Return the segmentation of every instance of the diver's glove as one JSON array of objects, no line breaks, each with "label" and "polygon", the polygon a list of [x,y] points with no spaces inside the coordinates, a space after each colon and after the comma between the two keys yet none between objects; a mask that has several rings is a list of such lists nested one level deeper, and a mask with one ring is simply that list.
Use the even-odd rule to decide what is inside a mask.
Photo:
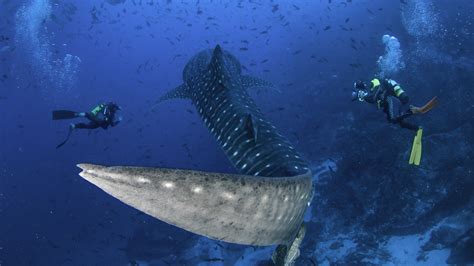
[{"label": "diver's glove", "polygon": [[416,114],[421,114],[422,112],[421,113],[421,108],[411,105],[410,104],[410,108],[409,106],[411,113]]},{"label": "diver's glove", "polygon": [[122,117],[120,116],[113,122],[112,126],[116,126],[118,124],[122,121]]},{"label": "diver's glove", "polygon": [[368,93],[362,90],[359,90],[357,93],[357,99],[360,101],[364,101],[365,97],[369,94]]},{"label": "diver's glove", "polygon": [[352,93],[351,97],[352,101],[358,100],[360,101],[364,101],[365,96],[369,95],[368,94],[368,93],[362,90],[353,90]]}]

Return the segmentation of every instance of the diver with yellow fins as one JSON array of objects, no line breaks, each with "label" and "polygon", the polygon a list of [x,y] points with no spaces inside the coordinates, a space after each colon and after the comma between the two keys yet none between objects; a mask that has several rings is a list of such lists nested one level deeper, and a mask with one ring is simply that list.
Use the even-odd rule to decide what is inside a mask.
[{"label": "diver with yellow fins", "polygon": [[416,135],[413,142],[409,163],[410,164],[419,165],[421,160],[422,148],[422,144],[421,140],[423,131],[422,127],[405,121],[406,118],[416,114],[425,114],[435,107],[438,103],[437,97],[432,98],[428,103],[421,107],[417,107],[409,104],[409,108],[405,108],[409,102],[409,97],[397,82],[391,79],[374,78],[370,82],[369,86],[364,82],[360,80],[355,82],[352,94],[352,99],[353,101],[357,100],[374,104],[376,104],[378,109],[382,109],[387,116],[388,121],[392,123],[397,124],[401,127],[411,130],[416,131]]}]

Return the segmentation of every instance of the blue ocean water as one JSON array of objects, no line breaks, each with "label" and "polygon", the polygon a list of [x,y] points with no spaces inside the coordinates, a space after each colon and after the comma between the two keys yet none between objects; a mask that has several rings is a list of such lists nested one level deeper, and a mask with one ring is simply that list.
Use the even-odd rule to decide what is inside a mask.
[{"label": "blue ocean water", "polygon": [[[81,178],[76,163],[86,163],[174,168],[226,173],[238,173],[207,128],[189,100],[177,99],[153,105],[158,98],[183,82],[182,72],[189,59],[202,50],[214,48],[218,44],[241,62],[244,73],[272,82],[275,88],[257,88],[248,90],[264,115],[294,146],[311,166],[315,193],[305,217],[308,231],[295,265],[436,265],[474,263],[474,248],[473,113],[474,56],[473,19],[474,2],[468,0],[332,1],[249,1],[64,0],[0,0],[0,111],[3,124],[0,133],[0,265],[271,265],[271,255],[275,247],[254,247],[211,240],[165,223],[128,206]],[[370,81],[376,74],[396,80],[410,96],[410,103],[420,106],[436,95],[441,104],[428,114],[412,119],[425,129],[422,165],[418,167],[407,165],[414,133],[389,123],[382,111],[369,104],[350,101],[353,82],[360,79]],[[106,101],[119,103],[123,121],[114,128],[74,131],[64,147],[54,148],[67,136],[69,123],[81,120],[52,121],[51,112],[57,108],[85,112]]]}]

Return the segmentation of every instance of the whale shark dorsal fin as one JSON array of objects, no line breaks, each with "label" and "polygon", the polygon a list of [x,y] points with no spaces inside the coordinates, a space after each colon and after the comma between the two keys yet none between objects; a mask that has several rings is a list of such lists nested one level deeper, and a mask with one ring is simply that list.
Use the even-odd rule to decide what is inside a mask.
[{"label": "whale shark dorsal fin", "polygon": [[246,117],[245,122],[245,126],[247,130],[250,134],[255,143],[257,142],[258,134],[258,125],[257,123],[251,114],[248,114]]},{"label": "whale shark dorsal fin", "polygon": [[241,78],[242,85],[245,89],[256,88],[266,87],[267,88],[274,88],[274,86],[272,83],[259,78],[254,77],[247,75],[242,75]]}]

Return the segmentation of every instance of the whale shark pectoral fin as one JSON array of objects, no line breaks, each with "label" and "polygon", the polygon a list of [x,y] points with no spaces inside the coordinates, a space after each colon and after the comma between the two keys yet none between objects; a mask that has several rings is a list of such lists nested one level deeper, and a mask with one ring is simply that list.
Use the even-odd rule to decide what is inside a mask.
[{"label": "whale shark pectoral fin", "polygon": [[246,75],[242,75],[241,78],[241,80],[243,88],[247,89],[254,88],[274,88],[274,85],[270,82],[266,81],[262,79]]},{"label": "whale shark pectoral fin", "polygon": [[248,114],[246,117],[245,122],[245,126],[247,130],[250,134],[255,143],[257,142],[258,134],[258,125],[257,123],[251,114]]},{"label": "whale shark pectoral fin", "polygon": [[177,87],[169,91],[158,99],[155,103],[154,107],[155,106],[160,103],[166,100],[170,99],[179,98],[183,98],[183,99],[191,97],[188,86],[186,84],[182,84]]},{"label": "whale shark pectoral fin", "polygon": [[224,241],[233,243],[255,245],[262,245],[285,244],[291,241],[299,230],[310,195],[311,183],[311,172],[296,177],[272,178],[204,172],[185,170],[118,166],[110,167],[88,164],[79,164],[78,167],[82,169],[80,176],[114,197],[135,208],[163,221],[197,234]]}]

